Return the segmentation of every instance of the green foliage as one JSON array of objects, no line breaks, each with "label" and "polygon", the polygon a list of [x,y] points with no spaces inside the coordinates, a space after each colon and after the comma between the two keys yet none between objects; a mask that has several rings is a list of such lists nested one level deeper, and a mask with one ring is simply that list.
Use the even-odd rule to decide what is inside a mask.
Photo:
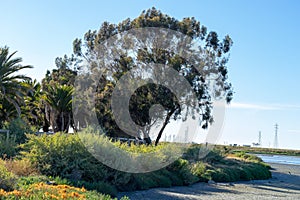
[{"label": "green foliage", "polygon": [[226,165],[222,164],[211,166],[204,172],[206,173],[199,175],[204,179],[209,180],[213,180],[219,182],[230,182],[242,180],[251,180],[266,179],[271,178],[271,173],[268,168],[263,165],[263,164],[255,162],[250,162],[232,161]]},{"label": "green foliage", "polygon": [[[9,192],[3,191],[5,190],[0,190],[0,198],[3,199],[43,199],[47,200],[58,199],[65,199],[69,200],[78,199],[105,200],[109,200],[113,199],[108,195],[105,195],[98,193],[95,191],[88,191],[84,188],[79,188],[67,185],[54,185],[43,183],[36,183],[31,185],[26,188],[20,188],[20,189]],[[125,197],[121,199],[127,199],[129,198]]]},{"label": "green foliage", "polygon": [[220,151],[214,149],[210,151],[209,152],[203,159],[204,162],[211,163],[216,163],[220,162],[224,160],[224,156],[222,155]]},{"label": "green foliage", "polygon": [[84,181],[80,181],[71,183],[73,185],[77,187],[83,187],[88,190],[94,190],[100,193],[107,194],[108,194],[113,197],[116,197],[117,195],[117,191],[116,187],[111,184],[101,181],[90,182]]},{"label": "green foliage", "polygon": [[43,182],[45,183],[50,180],[47,176],[39,175],[41,176],[23,176],[19,178],[18,178],[17,182],[17,186],[19,189],[23,189],[27,188],[31,185],[37,183]]},{"label": "green foliage", "polygon": [[207,180],[204,175],[206,173],[207,167],[202,161],[199,161],[191,165],[191,173],[196,176],[201,180],[198,181],[207,181]]},{"label": "green foliage", "polygon": [[192,145],[188,148],[187,148],[185,153],[183,154],[183,158],[191,161],[198,161],[200,159],[199,156],[203,147],[200,145],[192,144],[194,145]]},{"label": "green foliage", "polygon": [[165,169],[162,169],[157,171],[141,174],[135,174],[133,175],[134,179],[134,184],[136,185],[136,189],[140,189],[142,190],[157,187],[170,187],[173,185],[182,185],[182,182],[181,184],[177,184],[175,183],[173,178],[171,177],[177,176]]},{"label": "green foliage", "polygon": [[18,144],[24,143],[26,140],[26,134],[31,134],[34,132],[26,122],[20,118],[16,118],[9,122],[5,123],[4,127],[8,130],[11,132],[9,132],[10,136],[15,138],[15,142]]},{"label": "green foliage", "polygon": [[17,153],[17,143],[15,141],[15,137],[9,137],[7,140],[6,136],[2,135],[0,135],[0,152],[1,158],[9,158],[14,157]]},{"label": "green foliage", "polygon": [[243,151],[239,152],[234,153],[235,156],[243,159],[247,161],[249,161],[262,162],[262,159],[254,155],[248,154],[247,154]]},{"label": "green foliage", "polygon": [[54,132],[63,131],[67,131],[69,126],[75,127],[73,121],[71,110],[71,103],[72,91],[77,73],[77,69],[70,69],[73,62],[73,58],[68,58],[66,55],[62,58],[56,58],[55,63],[57,68],[47,72],[45,76],[42,80],[41,87],[43,92],[43,96],[42,100],[41,109],[44,120],[43,121],[43,129],[45,132],[49,131],[50,125],[55,128]]},{"label": "green foliage", "polygon": [[[43,135],[41,136],[29,135],[29,141],[21,146],[23,149],[22,155],[36,165],[38,170],[43,174],[54,176],[59,176],[68,178],[73,179],[81,179],[83,175],[84,168],[88,167],[88,162],[92,159],[89,153],[76,135],[65,134],[61,133],[57,133],[52,136]],[[100,175],[97,173],[93,175]]]},{"label": "green foliage", "polygon": [[252,147],[236,146],[232,146],[216,145],[215,148],[219,150],[226,148],[228,153],[230,154],[231,153],[242,152],[254,154],[264,154],[281,155],[300,156],[300,150],[282,149],[267,148],[257,147]]},{"label": "green foliage", "polygon": [[179,159],[177,160],[169,166],[168,165],[167,169],[174,173],[178,176],[179,176],[183,183],[183,185],[189,185],[199,181],[199,178],[191,172],[190,165],[189,161],[183,159]]},{"label": "green foliage", "polygon": [[45,95],[44,99],[46,102],[46,106],[48,106],[49,113],[45,113],[50,117],[50,123],[53,128],[54,126],[54,132],[68,132],[69,126],[71,125],[72,119],[72,105],[73,93],[74,91],[73,86],[63,85],[55,85],[53,86],[49,86]]},{"label": "green foliage", "polygon": [[21,69],[25,69],[32,68],[32,66],[24,66],[20,64],[22,62],[22,58],[14,58],[16,51],[11,54],[9,52],[9,47],[0,47],[0,105],[0,127],[4,126],[2,122],[9,121],[12,119],[21,115],[21,105],[24,104],[24,97],[27,92],[27,85],[22,83],[22,81],[30,80],[30,78],[24,75],[20,74]]},{"label": "green foliage", "polygon": [[5,191],[9,191],[13,190],[16,184],[17,177],[12,173],[7,170],[5,166],[1,165],[0,166],[0,188],[4,189]]},{"label": "green foliage", "polygon": [[[149,136],[149,131],[154,121],[161,123],[162,125],[154,144],[157,145],[167,124],[172,119],[177,120],[186,118],[186,116],[191,114],[195,119],[199,119],[199,122],[203,128],[207,128],[212,121],[212,95],[220,98],[224,97],[228,103],[231,101],[233,94],[231,85],[228,81],[227,67],[228,57],[228,53],[233,43],[231,39],[227,34],[223,40],[219,40],[217,33],[213,31],[207,32],[206,26],[200,26],[200,22],[193,17],[189,17],[179,20],[169,16],[154,8],[142,12],[137,18],[132,20],[127,19],[117,24],[112,24],[108,22],[104,22],[98,31],[89,31],[85,33],[83,39],[75,39],[73,43],[73,48],[75,59],[79,63],[85,61],[103,60],[102,54],[97,52],[101,47],[104,41],[111,38],[117,34],[136,28],[147,28],[152,27],[161,28],[159,34],[154,32],[141,40],[133,34],[127,37],[128,43],[132,44],[129,50],[124,52],[124,45],[114,45],[111,50],[116,53],[112,56],[111,64],[113,72],[110,67],[101,69],[101,78],[94,74],[97,68],[96,62],[85,69],[84,73],[79,73],[84,83],[87,76],[83,75],[86,71],[91,81],[94,78],[99,82],[95,99],[95,108],[100,125],[105,128],[110,136],[124,135],[124,133],[116,124],[112,113],[110,100],[117,82],[125,73],[129,74],[132,79],[144,79],[137,74],[130,74],[131,70],[140,68],[145,65],[153,64],[161,64],[161,66],[168,66],[178,72],[183,79],[176,79],[176,88],[181,87],[179,91],[181,96],[177,96],[166,85],[173,84],[174,80],[169,82],[165,80],[165,86],[157,84],[146,84],[136,89],[131,96],[128,109],[129,109],[131,119],[137,124],[146,128],[142,130],[145,137]],[[177,44],[178,47],[182,46],[182,41],[174,40],[173,36],[170,37],[172,30],[190,37],[192,45],[186,45],[184,50],[188,53],[194,52],[199,47],[202,51],[193,54],[193,59],[184,58],[180,53],[173,49]],[[165,109],[161,114],[149,115],[149,111],[154,104],[159,104]],[[209,77],[212,71],[219,77],[216,82],[215,87],[209,87]],[[196,69],[204,69],[202,63],[213,68],[209,73],[204,73]],[[186,90],[183,83],[188,83],[191,87],[193,91],[193,97]],[[163,67],[154,67],[150,70],[155,73],[162,73]],[[125,91],[133,85],[130,84],[120,85],[121,91]],[[185,102],[186,109],[182,109],[181,101]],[[85,108],[86,112],[84,116],[89,114],[90,110]],[[200,103],[195,103],[194,96]],[[148,32],[159,29],[148,29]],[[118,98],[124,98],[121,93]],[[167,45],[159,46],[162,42]],[[110,63],[109,57],[105,62]],[[81,124],[85,125],[84,119]],[[121,43],[124,41],[115,41]],[[171,48],[167,47],[169,43]],[[96,76],[92,78],[92,74]]]},{"label": "green foliage", "polygon": [[36,80],[29,80],[24,83],[29,87],[27,94],[24,98],[25,103],[26,104],[21,107],[22,111],[22,115],[21,115],[25,122],[29,124],[33,127],[38,131],[43,124],[45,123],[44,120],[45,117],[43,103],[42,98],[44,94],[44,92],[41,88],[41,84]]},{"label": "green foliage", "polygon": [[[166,147],[173,151],[173,147],[163,143],[157,146],[135,145],[128,146],[118,142],[112,143],[109,139],[93,129],[87,129],[87,131],[99,136],[96,141],[92,135],[87,135],[87,137],[79,137],[79,135],[58,133],[50,136],[45,135],[41,136],[30,135],[28,142],[22,145],[23,150],[22,155],[36,165],[36,166],[42,174],[60,177],[64,179],[54,181],[80,187],[84,186],[85,188],[114,196],[116,195],[116,189],[119,191],[130,191],[140,189],[147,189],[155,187],[168,187],[176,185],[189,185],[196,182],[212,180],[224,182],[243,180],[265,179],[271,177],[271,173],[264,163],[259,162],[253,158],[249,160],[241,160],[227,159],[216,150],[211,151],[205,158],[200,161],[200,159],[195,152],[201,151],[201,146],[192,146],[192,150],[188,151],[184,156],[165,168],[155,171],[141,174],[127,173],[112,169],[104,165],[94,158],[86,149],[81,140],[90,140],[96,143],[100,141],[102,145],[99,150],[106,152],[110,152],[109,156],[123,156],[129,154],[121,154],[113,148],[119,147],[129,153],[149,153],[154,152],[155,154]],[[103,155],[105,159],[109,155]]]}]

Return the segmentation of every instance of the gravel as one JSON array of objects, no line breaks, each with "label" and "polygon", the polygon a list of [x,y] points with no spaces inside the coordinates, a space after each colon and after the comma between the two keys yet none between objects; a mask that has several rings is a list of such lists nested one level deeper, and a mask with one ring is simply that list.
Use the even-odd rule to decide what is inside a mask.
[{"label": "gravel", "polygon": [[300,199],[300,166],[296,165],[292,165],[276,164],[270,163],[272,170],[272,178],[267,180],[244,181],[231,183],[217,183],[213,182],[209,183],[198,183],[190,186],[186,186],[166,188],[157,188],[141,191],[119,193],[119,198],[125,195],[129,197],[132,200],[184,200],[219,200],[223,199],[246,200],[262,199],[271,200],[276,199],[295,200]]}]

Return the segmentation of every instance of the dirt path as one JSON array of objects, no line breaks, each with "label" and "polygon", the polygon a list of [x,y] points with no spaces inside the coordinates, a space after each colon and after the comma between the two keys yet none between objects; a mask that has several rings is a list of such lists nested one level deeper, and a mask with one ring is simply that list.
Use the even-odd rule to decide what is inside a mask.
[{"label": "dirt path", "polygon": [[160,200],[194,200],[199,199],[203,200],[240,199],[242,200],[267,199],[271,200],[276,199],[295,200],[300,199],[300,166],[293,165],[271,164],[273,169],[272,172],[273,177],[269,180],[236,182],[231,184],[225,183],[217,183],[211,184],[203,183],[199,183],[189,186],[165,188],[157,188],[143,191],[129,192],[119,194],[120,197],[126,195],[132,200],[153,200],[151,199]]}]

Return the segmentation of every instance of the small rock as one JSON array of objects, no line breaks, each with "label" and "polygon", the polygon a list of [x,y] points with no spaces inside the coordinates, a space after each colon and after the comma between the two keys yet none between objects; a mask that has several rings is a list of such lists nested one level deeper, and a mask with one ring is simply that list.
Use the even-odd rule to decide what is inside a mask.
[{"label": "small rock", "polygon": [[54,181],[47,181],[46,184],[51,185],[56,185],[58,184]]},{"label": "small rock", "polygon": [[215,184],[216,182],[212,180],[210,180],[209,179],[208,184]]}]

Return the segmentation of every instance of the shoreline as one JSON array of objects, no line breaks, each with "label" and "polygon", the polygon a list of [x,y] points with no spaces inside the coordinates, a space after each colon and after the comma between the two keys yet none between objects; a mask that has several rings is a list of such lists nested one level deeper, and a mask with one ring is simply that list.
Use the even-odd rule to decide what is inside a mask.
[{"label": "shoreline", "polygon": [[168,188],[155,188],[147,190],[119,193],[118,197],[127,196],[132,200],[139,199],[149,200],[153,199],[160,200],[181,200],[186,199],[195,200],[199,199],[208,200],[231,199],[242,199],[240,200],[248,199],[285,199],[300,199],[300,165],[267,163],[271,165],[272,179],[262,180],[242,181],[230,183],[214,183],[210,184],[201,182],[188,186],[176,186]]}]

